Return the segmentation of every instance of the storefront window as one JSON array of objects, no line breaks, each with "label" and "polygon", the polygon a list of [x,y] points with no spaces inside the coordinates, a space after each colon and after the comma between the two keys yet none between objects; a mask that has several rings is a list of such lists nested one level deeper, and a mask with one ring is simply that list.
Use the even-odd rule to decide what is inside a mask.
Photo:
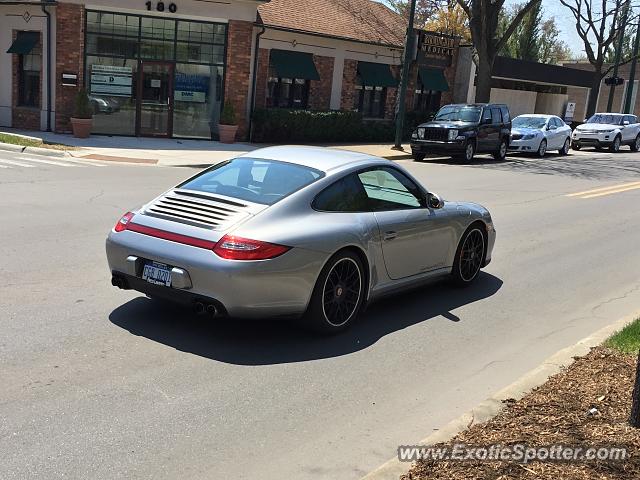
[{"label": "storefront window", "polygon": [[183,136],[193,138],[217,138],[217,127],[223,95],[223,87],[226,41],[226,25],[137,15],[129,15],[88,10],[86,17],[85,53],[86,57],[85,81],[94,110],[94,133],[132,135]]},{"label": "storefront window", "polygon": [[93,109],[94,117],[93,133],[124,135],[136,135],[135,125],[136,113],[136,86],[137,60],[89,56],[86,60],[86,78],[90,103]]},{"label": "storefront window", "polygon": [[41,47],[37,45],[27,54],[21,54],[19,57],[18,102],[19,106],[40,107],[40,79],[42,60]]},{"label": "storefront window", "polygon": [[414,97],[414,109],[415,111],[428,113],[437,112],[440,107],[441,99],[441,91],[428,90],[423,87],[415,90]]},{"label": "storefront window", "polygon": [[287,108],[306,109],[308,105],[309,89],[309,80],[299,79],[269,77],[267,89],[267,106],[277,108]]},{"label": "storefront window", "polygon": [[355,88],[354,103],[354,110],[362,113],[363,117],[376,118],[383,118],[386,98],[386,87],[374,86],[363,86],[358,84]]},{"label": "storefront window", "polygon": [[217,127],[219,120],[222,97],[223,73],[222,67],[202,65],[184,64],[176,64],[174,88],[174,125],[173,132],[175,136],[199,138],[217,138]]}]

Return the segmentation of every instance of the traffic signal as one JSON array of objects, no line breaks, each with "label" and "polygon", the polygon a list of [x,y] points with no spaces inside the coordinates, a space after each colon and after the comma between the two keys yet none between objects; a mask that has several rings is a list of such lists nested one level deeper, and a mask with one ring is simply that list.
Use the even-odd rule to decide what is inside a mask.
[{"label": "traffic signal", "polygon": [[620,77],[606,77],[604,81],[606,86],[618,86],[623,84],[624,83],[624,79]]}]

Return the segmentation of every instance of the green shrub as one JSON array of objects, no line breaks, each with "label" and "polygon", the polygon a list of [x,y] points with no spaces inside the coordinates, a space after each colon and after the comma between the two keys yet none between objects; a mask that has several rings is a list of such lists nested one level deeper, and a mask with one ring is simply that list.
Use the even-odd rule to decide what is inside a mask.
[{"label": "green shrub", "polygon": [[75,99],[75,103],[73,117],[80,119],[88,119],[92,118],[93,114],[93,110],[90,104],[89,99],[87,93],[85,89],[82,88],[78,90]]},{"label": "green shrub", "polygon": [[[389,120],[380,120],[364,119],[360,113],[351,111],[320,111],[277,109],[257,109],[253,115],[253,141],[265,143],[299,143],[352,142],[389,142],[395,139],[395,124]],[[405,117],[403,140],[408,140],[416,125],[426,120],[425,116],[412,112]]]},{"label": "green shrub", "polygon": [[220,124],[227,125],[236,125],[237,123],[236,115],[235,110],[233,106],[230,102],[226,102],[223,107],[220,117]]}]

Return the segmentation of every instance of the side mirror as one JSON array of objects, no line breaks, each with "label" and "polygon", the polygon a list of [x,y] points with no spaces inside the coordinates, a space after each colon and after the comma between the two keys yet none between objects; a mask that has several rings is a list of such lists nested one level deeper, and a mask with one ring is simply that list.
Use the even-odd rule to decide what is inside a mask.
[{"label": "side mirror", "polygon": [[438,195],[434,193],[428,193],[426,199],[427,207],[431,209],[439,209],[443,207],[444,205],[444,200]]},{"label": "side mirror", "polygon": [[492,124],[492,119],[490,118],[485,118],[487,119],[482,119],[481,125],[488,125]]},{"label": "side mirror", "polygon": [[557,128],[557,126],[555,125],[548,125],[547,130],[556,130]]},{"label": "side mirror", "polygon": [[630,124],[631,123],[627,120],[624,120],[622,123],[623,126],[626,126]]}]

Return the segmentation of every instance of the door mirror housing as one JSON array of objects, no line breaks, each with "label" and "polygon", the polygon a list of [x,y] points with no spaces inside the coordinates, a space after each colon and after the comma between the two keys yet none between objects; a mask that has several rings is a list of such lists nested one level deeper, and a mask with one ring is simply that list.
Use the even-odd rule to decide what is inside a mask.
[{"label": "door mirror housing", "polygon": [[630,124],[631,123],[627,120],[624,120],[622,123],[623,126],[626,126]]},{"label": "door mirror housing", "polygon": [[557,126],[555,125],[548,125],[547,128],[547,130],[556,130],[557,128]]},{"label": "door mirror housing", "polygon": [[426,200],[426,206],[431,209],[438,209],[443,208],[444,204],[444,200],[438,195],[434,193],[427,193]]},{"label": "door mirror housing", "polygon": [[481,122],[482,125],[491,125],[492,123],[492,119],[490,118],[483,118]]}]

